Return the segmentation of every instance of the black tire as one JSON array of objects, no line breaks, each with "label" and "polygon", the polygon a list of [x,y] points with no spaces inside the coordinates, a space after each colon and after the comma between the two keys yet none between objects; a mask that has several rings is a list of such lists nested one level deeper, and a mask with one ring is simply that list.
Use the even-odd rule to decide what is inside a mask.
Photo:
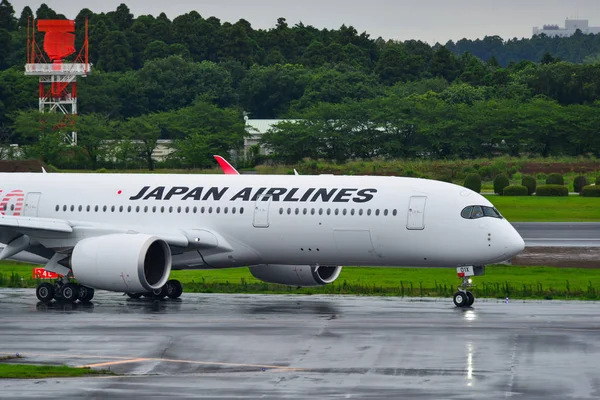
[{"label": "black tire", "polygon": [[183,292],[183,288],[181,283],[177,280],[169,280],[166,284],[167,296],[172,299],[176,299],[180,297],[181,296]]},{"label": "black tire", "polygon": [[138,299],[142,297],[142,293],[126,293],[127,296],[132,299]]},{"label": "black tire", "polygon": [[159,289],[154,290],[152,293],[152,298],[156,300],[164,299],[167,295],[167,284],[165,284]]},{"label": "black tire", "polygon": [[468,300],[467,304],[465,305],[468,307],[472,306],[474,303],[475,299],[474,295],[470,292],[466,292],[466,293]]},{"label": "black tire", "polygon": [[44,283],[39,284],[36,289],[36,295],[39,301],[46,304],[51,302],[54,298],[54,286],[51,284],[46,282],[42,282]]},{"label": "black tire", "polygon": [[79,286],[79,290],[78,297],[81,303],[88,303],[93,299],[95,292],[93,288],[90,288],[86,286],[80,285]]},{"label": "black tire", "polygon": [[454,293],[453,301],[456,307],[466,307],[468,302],[468,298],[466,294],[463,292],[458,292]]},{"label": "black tire", "polygon": [[73,303],[78,300],[79,290],[79,285],[78,285],[71,283],[66,283],[61,289],[61,297],[64,301],[69,303]]}]

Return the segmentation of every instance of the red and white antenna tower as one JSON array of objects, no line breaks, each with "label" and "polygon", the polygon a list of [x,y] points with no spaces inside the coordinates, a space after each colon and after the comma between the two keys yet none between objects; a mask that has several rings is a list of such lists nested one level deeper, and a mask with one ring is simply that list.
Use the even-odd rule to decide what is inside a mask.
[{"label": "red and white antenna tower", "polygon": [[[77,76],[85,77],[92,72],[88,57],[88,21],[85,22],[85,36],[83,45],[74,61],[65,61],[66,58],[76,53],[75,44],[75,20],[37,20],[37,31],[45,32],[43,46],[45,53],[38,47],[35,36],[35,22],[28,31],[27,46],[27,62],[25,66],[25,76],[39,76],[39,112],[61,112],[66,115],[77,115]],[[77,134],[74,130],[65,136],[72,146],[77,144]]]}]

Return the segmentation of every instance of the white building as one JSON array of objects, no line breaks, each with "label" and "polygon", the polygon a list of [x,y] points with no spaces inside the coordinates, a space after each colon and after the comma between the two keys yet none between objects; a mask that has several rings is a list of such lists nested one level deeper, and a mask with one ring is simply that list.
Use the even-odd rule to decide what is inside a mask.
[{"label": "white building", "polygon": [[[246,131],[250,134],[244,140],[243,154],[246,155],[250,147],[258,144],[263,134],[267,132],[277,124],[281,122],[296,122],[296,119],[250,119],[246,116],[245,119]],[[260,154],[270,154],[269,150],[261,146],[260,150]]]},{"label": "white building", "polygon": [[600,33],[600,27],[589,27],[589,20],[573,19],[567,19],[565,22],[565,26],[566,27],[562,28],[557,25],[544,25],[541,29],[538,27],[533,27],[533,35],[539,35],[544,34],[550,37],[568,37],[573,35],[578,29],[584,34],[596,34]]}]

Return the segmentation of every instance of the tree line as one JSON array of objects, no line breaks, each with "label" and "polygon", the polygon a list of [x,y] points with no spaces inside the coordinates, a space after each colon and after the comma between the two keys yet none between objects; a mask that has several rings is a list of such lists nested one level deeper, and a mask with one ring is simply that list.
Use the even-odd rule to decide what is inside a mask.
[{"label": "tree line", "polygon": [[[166,15],[134,17],[123,3],[114,12],[96,13],[84,8],[76,17],[77,46],[81,46],[83,21],[90,20],[90,57],[95,66],[92,74],[80,80],[78,91],[80,117],[58,125],[78,128],[80,147],[64,152],[56,129],[38,122],[51,119],[31,111],[37,104],[37,80],[23,75],[27,22],[32,18],[63,18],[44,3],[34,13],[26,6],[18,18],[9,0],[0,0],[0,141],[24,146],[25,155],[39,157],[59,167],[86,168],[138,165],[154,166],[147,151],[159,138],[175,140],[176,151],[170,165],[186,167],[211,165],[210,153],[240,150],[244,134],[244,112],[251,118],[295,118],[303,121],[281,124],[262,139],[274,152],[273,159],[291,161],[307,157],[337,160],[406,157],[484,157],[505,154],[563,155],[600,154],[596,134],[600,80],[600,35],[575,35],[569,38],[538,37],[505,41],[497,37],[432,46],[414,39],[402,42],[371,37],[345,25],[333,31],[300,24],[290,27],[282,17],[271,30],[254,29],[245,19],[232,24],[193,11],[170,20]],[[125,138],[137,140],[131,149],[110,148],[105,143],[122,143]],[[95,139],[105,140],[98,148],[111,156],[95,156]],[[47,132],[52,144],[38,140],[40,132]],[[51,149],[61,149],[62,157],[51,155]]]}]

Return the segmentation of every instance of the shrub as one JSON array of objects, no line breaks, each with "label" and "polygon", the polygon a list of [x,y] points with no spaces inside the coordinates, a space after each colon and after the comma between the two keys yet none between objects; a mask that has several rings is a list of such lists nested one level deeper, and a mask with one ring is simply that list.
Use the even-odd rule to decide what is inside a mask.
[{"label": "shrub", "polygon": [[517,173],[512,174],[512,179],[517,180],[521,180],[523,176],[524,175],[520,172],[515,172]]},{"label": "shrub", "polygon": [[580,194],[584,186],[586,186],[588,184],[587,179],[585,176],[576,176],[573,182],[574,191]]},{"label": "shrub", "polygon": [[481,177],[477,174],[470,174],[466,176],[464,183],[464,187],[465,187],[479,193],[481,192]]},{"label": "shrub", "polygon": [[568,188],[562,185],[554,184],[549,185],[542,185],[537,187],[536,192],[536,196],[568,196]]},{"label": "shrub", "polygon": [[526,186],[514,185],[512,186],[508,186],[504,187],[503,191],[503,195],[506,196],[526,196],[529,194],[529,190]]},{"label": "shrub", "polygon": [[529,175],[524,175],[521,181],[522,186],[524,186],[528,188],[528,194],[531,195],[536,191],[537,182],[535,178],[534,177]]},{"label": "shrub", "polygon": [[509,180],[507,176],[503,174],[498,174],[500,175],[497,175],[493,182],[494,190],[495,193],[500,195],[504,193],[503,192],[504,188],[510,185],[510,184]]},{"label": "shrub", "polygon": [[562,175],[557,173],[552,173],[550,174],[549,174],[546,180],[546,184],[549,185],[564,185],[564,179]]},{"label": "shrub", "polygon": [[596,178],[595,183],[596,185],[600,185],[600,176]]},{"label": "shrub", "polygon": [[547,179],[547,175],[544,173],[540,173],[536,174],[537,181],[538,180],[543,181]]},{"label": "shrub", "polygon": [[600,197],[600,185],[588,185],[583,187],[580,193],[581,196],[588,197]]}]

